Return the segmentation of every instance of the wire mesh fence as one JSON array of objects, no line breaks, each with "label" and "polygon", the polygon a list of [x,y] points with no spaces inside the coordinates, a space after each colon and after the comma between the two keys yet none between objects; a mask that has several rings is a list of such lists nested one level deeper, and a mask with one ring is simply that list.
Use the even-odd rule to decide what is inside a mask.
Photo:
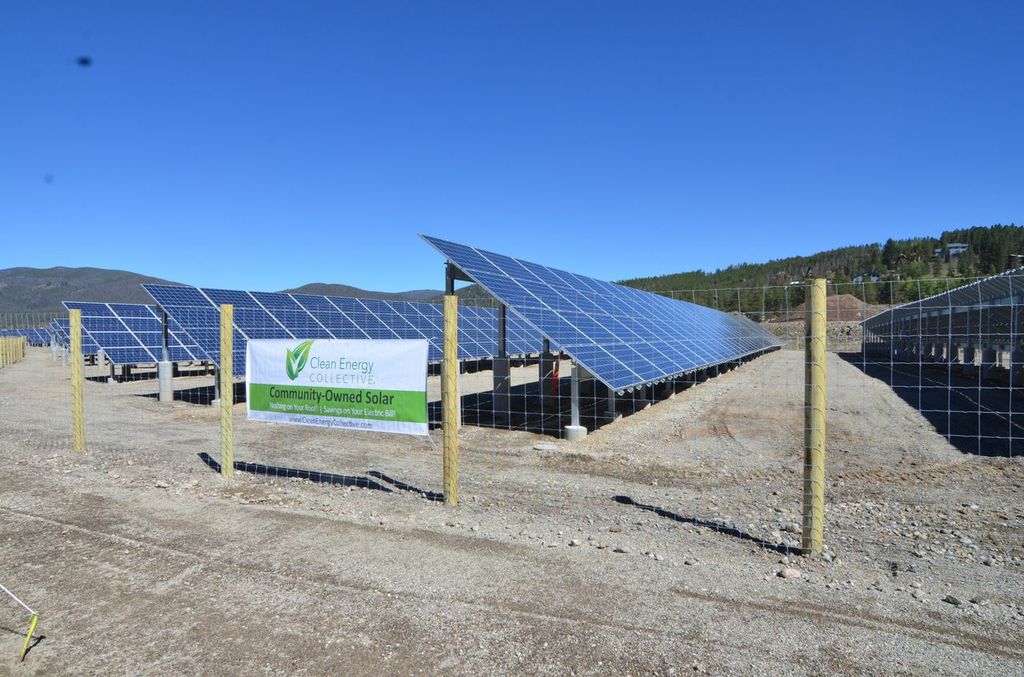
[{"label": "wire mesh fence", "polygon": [[0,429],[3,448],[15,451],[26,447],[41,448],[51,451],[71,448],[70,387],[67,350],[59,343],[50,341],[49,329],[52,322],[68,315],[60,313],[26,313],[0,313],[0,335],[4,350],[3,366],[0,370],[0,419],[6,422]]},{"label": "wire mesh fence", "polygon": [[[237,567],[240,597],[265,569],[269,589],[289,578],[306,587],[310,561],[327,581],[351,575],[353,583],[334,590],[386,590],[409,569],[423,569],[403,583],[408,595],[421,595],[424,577],[450,570],[451,556],[482,572],[505,566],[485,597],[517,575],[513,597],[541,571],[562,570],[568,581],[622,578],[638,600],[608,599],[608,618],[663,609],[681,599],[741,606],[778,598],[774,611],[785,615],[795,594],[845,617],[861,618],[851,607],[890,604],[884,611],[910,615],[956,591],[966,609],[970,586],[995,590],[1013,580],[1024,557],[1016,531],[1020,474],[1011,457],[1016,419],[1018,279],[1003,279],[999,297],[974,287],[938,298],[930,281],[910,293],[905,283],[829,283],[825,305],[827,407],[823,429],[807,419],[807,290],[804,286],[676,292],[675,297],[709,304],[778,338],[777,345],[634,388],[610,389],[556,343],[498,352],[498,306],[479,299],[461,305],[460,335],[491,352],[459,351],[460,511],[443,510],[443,443],[441,365],[436,352],[421,365],[429,435],[383,435],[353,428],[299,426],[248,419],[251,379],[246,376],[246,345],[254,339],[286,339],[279,366],[307,339],[321,339],[333,320],[285,310],[276,316],[302,336],[252,308],[233,308],[230,384],[216,378],[225,365],[218,308],[178,307],[174,314],[191,333],[201,359],[170,365],[115,363],[99,351],[81,356],[85,454],[73,452],[71,356],[63,341],[24,347],[24,357],[0,370],[0,439],[8,466],[4,536],[55,560],[87,582],[97,573],[81,553],[89,542],[110,572],[136,568],[119,557],[149,552],[161,573],[182,561]],[[16,561],[10,584],[43,614],[41,633],[56,636],[61,585],[38,585],[35,569]],[[795,558],[805,551],[808,480],[823,491],[823,558]],[[2,316],[2,328],[50,325],[68,314]],[[29,531],[62,520],[69,523],[46,534],[75,542],[74,561],[62,557],[63,549]],[[192,583],[161,589],[160,598],[190,605],[201,575]],[[807,456],[807,434],[825,431],[825,462]],[[711,355],[712,338],[695,335],[684,346],[693,355]],[[232,478],[221,478],[225,421],[230,432]],[[278,614],[276,600],[251,600],[253,616]],[[315,373],[312,350],[292,366],[298,377]],[[529,600],[531,617],[552,589],[548,585]],[[731,339],[741,341],[759,335],[742,322]],[[473,585],[459,581],[451,598],[473,595]],[[446,602],[427,595],[415,606],[432,610]],[[992,624],[1018,618],[1005,603]],[[578,603],[571,588],[551,606]],[[628,327],[639,336],[658,318]],[[569,440],[574,420],[588,435]],[[801,587],[770,588],[793,576]],[[917,304],[896,309],[882,298]],[[992,421],[969,429],[961,419]],[[674,606],[658,617],[685,616]],[[10,547],[5,564],[22,556]]]},{"label": "wire mesh fence", "polygon": [[[575,430],[592,434],[614,425],[624,434],[668,413],[652,406],[684,394],[690,416],[680,416],[675,433],[695,462],[762,476],[769,490],[757,504],[780,509],[782,517],[758,524],[727,513],[708,514],[701,518],[727,529],[740,529],[775,547],[798,550],[805,423],[807,287],[801,284],[775,287],[673,291],[666,296],[717,309],[743,321],[706,329],[671,347],[652,341],[653,350],[690,356],[698,366],[681,374],[621,389],[609,386],[572,357],[584,354],[577,344],[570,350],[530,333],[524,322],[501,324],[501,306],[478,296],[459,307],[458,416],[462,428],[501,429],[563,439]],[[303,327],[303,340],[342,335],[341,318],[282,308],[271,314],[247,306],[234,309],[231,393],[218,383],[221,337],[217,308],[175,308],[175,317],[195,344],[198,359],[171,364],[164,380],[158,364],[114,364],[85,332],[83,355],[83,390],[86,448],[124,452],[125,462],[183,445],[209,466],[218,468],[221,414],[215,405],[230,401],[235,449],[232,467],[257,474],[302,478],[357,487],[413,491],[436,499],[440,494],[441,346],[432,344],[424,375],[430,436],[382,437],[355,429],[292,427],[247,420],[246,342],[253,339],[295,339],[295,327]],[[1020,449],[1021,322],[1018,307],[1024,282],[1012,274],[964,285],[928,280],[828,284],[826,310],[829,419],[861,416],[864,421],[839,427],[892,426],[894,440],[907,424],[931,426],[960,452],[988,456],[1014,456]],[[21,354],[0,373],[3,415],[21,423],[4,431],[10,445],[30,439],[36,448],[67,449],[73,446],[70,341],[59,329],[67,313],[0,315],[0,330],[55,329],[49,342],[20,338]],[[440,319],[424,312],[421,324],[396,333],[396,339],[441,333]],[[437,461],[438,473],[428,477],[411,470],[410,459]],[[636,337],[651,336],[653,317],[625,327]],[[349,337],[367,338],[357,327],[388,318],[358,317]],[[708,389],[703,385],[735,371],[744,374]],[[830,433],[829,448],[842,451],[848,440]],[[888,392],[909,408],[894,415]],[[604,375],[639,368],[622,362]],[[766,331],[775,339],[770,345],[757,343]],[[640,450],[656,444],[638,434]],[[885,449],[872,462],[884,464]],[[723,342],[730,355],[721,359]]]},{"label": "wire mesh fence", "polygon": [[[875,306],[859,328],[863,331],[860,354],[847,356],[849,360],[866,374],[882,381],[960,451],[981,456],[1020,456],[1022,431],[1020,391],[1024,354],[1021,350],[1021,332],[1024,327],[1019,308],[1024,292],[1024,279],[1014,271],[994,277],[968,281],[916,281],[912,283],[881,283],[869,286],[861,285],[860,296],[871,295],[871,287],[882,287],[872,295],[881,298],[911,298],[897,307]],[[858,293],[857,285],[838,288],[849,296]]]}]

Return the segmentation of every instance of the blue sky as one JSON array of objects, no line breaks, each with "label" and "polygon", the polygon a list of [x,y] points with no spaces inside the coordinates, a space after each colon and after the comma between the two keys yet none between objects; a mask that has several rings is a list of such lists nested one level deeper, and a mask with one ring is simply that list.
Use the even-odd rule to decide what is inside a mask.
[{"label": "blue sky", "polygon": [[[1024,2],[520,2],[222,3],[56,2],[20,0],[0,7],[0,228],[0,267],[94,266],[122,268],[196,285],[275,290],[317,280],[391,291],[443,285],[441,259],[415,235],[423,232],[608,279],[717,267],[965,226],[1024,221]],[[84,54],[94,60],[87,69],[75,63]]]}]

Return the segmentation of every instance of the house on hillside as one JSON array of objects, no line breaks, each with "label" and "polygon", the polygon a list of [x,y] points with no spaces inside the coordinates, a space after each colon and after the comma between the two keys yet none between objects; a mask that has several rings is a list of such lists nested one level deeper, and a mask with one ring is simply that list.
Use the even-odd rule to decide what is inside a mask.
[{"label": "house on hillside", "polygon": [[869,272],[867,273],[862,273],[856,276],[852,280],[852,282],[857,284],[870,283],[877,283],[881,280],[881,276],[876,272]]},{"label": "house on hillside", "polygon": [[963,255],[968,251],[969,245],[965,243],[948,243],[943,247],[939,247],[935,249],[935,258],[942,258],[948,262],[953,258]]}]

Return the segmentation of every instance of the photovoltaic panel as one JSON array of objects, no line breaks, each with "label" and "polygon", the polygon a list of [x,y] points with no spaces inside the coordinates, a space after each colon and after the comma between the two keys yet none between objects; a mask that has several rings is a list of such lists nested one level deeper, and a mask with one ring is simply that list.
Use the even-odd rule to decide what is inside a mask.
[{"label": "photovoltaic panel", "polygon": [[51,321],[51,322],[48,328],[51,334],[59,345],[67,347],[69,338],[64,330],[61,326],[59,320],[55,319]]},{"label": "photovoltaic panel", "polygon": [[50,332],[47,329],[38,328],[34,329],[30,329],[29,334],[30,344],[37,346],[44,346],[49,345],[51,338]]},{"label": "photovoltaic panel", "polygon": [[47,329],[33,328],[15,328],[13,329],[6,329],[0,330],[0,337],[25,337],[29,345],[34,346],[41,346],[48,345],[50,341],[50,333]]},{"label": "photovoltaic panel", "polygon": [[[1014,268],[995,275],[966,284],[919,300],[908,302],[881,312],[861,322],[865,332],[876,334],[874,338],[898,336],[902,332],[912,335],[921,331],[930,318],[946,318],[953,314],[960,314],[973,309],[980,318],[982,307],[993,317],[987,324],[986,332],[997,332],[1006,343],[1015,343],[1019,335],[1016,328],[1017,313],[1011,310],[1024,300],[1024,284],[1020,281],[1024,273],[1024,268]],[[952,331],[967,335],[971,333],[969,326],[952,329],[947,325],[945,331]],[[1005,318],[1000,322],[997,317],[1001,313]]]},{"label": "photovoltaic panel", "polygon": [[[126,365],[155,363],[163,360],[163,325],[160,313],[156,307],[142,304],[133,304],[78,302],[63,302],[67,309],[79,309],[82,315],[83,343],[86,335],[100,348],[112,363]],[[168,322],[168,359],[174,362],[202,361],[207,357],[181,328],[169,317]]]},{"label": "photovoltaic panel", "polygon": [[[252,338],[428,339],[430,361],[440,361],[442,348],[442,307],[436,304],[341,297],[198,288],[146,284],[142,285],[159,305],[184,328],[212,361],[219,364],[219,304],[230,303],[234,309],[234,364],[244,364],[246,340]],[[497,310],[464,306],[459,311],[459,359],[477,359],[494,356],[497,344]],[[509,322],[507,354],[535,354],[540,348],[540,336],[523,322]]]},{"label": "photovoltaic panel", "polygon": [[743,357],[780,345],[778,339],[747,318],[619,285],[423,235],[425,240],[459,269],[507,307],[509,312],[566,352],[608,387],[620,391]]},{"label": "photovoltaic panel", "polygon": [[[53,321],[51,328],[58,337],[62,346],[70,349],[70,320],[66,318],[60,318]],[[82,341],[82,354],[88,356],[98,354],[99,346],[83,328],[81,339]]]}]

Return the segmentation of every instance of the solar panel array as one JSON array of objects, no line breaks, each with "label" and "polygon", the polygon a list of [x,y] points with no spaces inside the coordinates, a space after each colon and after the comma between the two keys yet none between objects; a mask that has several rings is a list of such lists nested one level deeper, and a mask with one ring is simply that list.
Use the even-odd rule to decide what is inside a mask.
[{"label": "solar panel array", "polygon": [[733,360],[781,345],[779,340],[754,322],[742,316],[723,313],[713,309],[431,237],[423,236],[425,240],[470,278],[507,306],[510,315],[515,315],[559,347],[610,388],[619,391]]},{"label": "solar panel array", "polygon": [[41,346],[48,345],[50,341],[50,333],[47,329],[35,328],[16,328],[14,329],[8,329],[0,330],[0,336],[7,337],[22,336],[27,338],[29,345],[36,346]]},{"label": "solar panel array", "polygon": [[[161,361],[163,353],[163,325],[159,309],[152,305],[84,302],[63,302],[67,309],[79,309],[82,315],[83,341],[86,334],[104,353],[112,363],[122,365],[147,364]],[[169,319],[168,328],[168,349],[170,362],[201,361],[207,359],[205,355],[188,335],[175,323]]]},{"label": "solar panel array", "polygon": [[[356,339],[426,339],[429,343],[429,360],[440,361],[442,354],[442,306],[435,304],[299,294],[274,293],[145,284],[145,289],[168,315],[181,325],[212,361],[219,365],[219,305],[232,303],[234,310],[234,365],[244,365],[246,341],[250,339],[295,339],[318,338]],[[459,359],[478,359],[496,355],[498,314],[494,308],[463,306],[459,313]],[[506,322],[506,353],[514,355],[535,353],[540,351],[540,336],[530,327],[515,317]]]},{"label": "solar panel array", "polygon": [[69,343],[69,337],[65,326],[61,326],[61,320],[55,319],[51,321],[48,329],[58,344],[66,347]]},{"label": "solar panel array", "polygon": [[[52,321],[50,329],[61,345],[67,348],[70,348],[70,320],[65,318],[61,318]],[[82,354],[87,356],[98,354],[99,346],[83,328],[81,339],[82,341]]]},{"label": "solar panel array", "polygon": [[934,318],[974,311],[980,316],[983,309],[997,317],[1000,313],[1005,316],[1002,322],[989,323],[985,333],[999,333],[1007,343],[1015,343],[1019,334],[1011,327],[1018,318],[1016,313],[1011,312],[1013,307],[1024,302],[1024,285],[1021,280],[1024,275],[1024,268],[1014,268],[990,277],[979,280],[915,301],[908,302],[884,311],[862,321],[865,330],[880,335],[898,334],[902,329],[912,332],[919,329],[916,323],[926,317]]}]

